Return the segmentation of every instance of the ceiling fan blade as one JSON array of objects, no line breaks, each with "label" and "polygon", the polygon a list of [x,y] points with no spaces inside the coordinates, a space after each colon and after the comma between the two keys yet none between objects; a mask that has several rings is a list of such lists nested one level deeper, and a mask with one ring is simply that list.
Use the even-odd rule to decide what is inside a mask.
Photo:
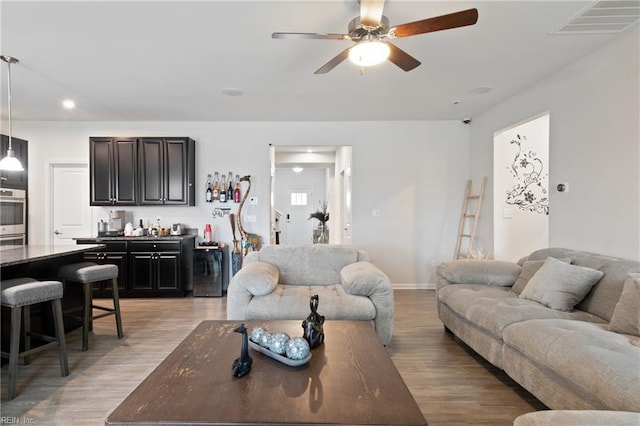
[{"label": "ceiling fan blade", "polygon": [[342,62],[347,59],[351,48],[351,46],[340,53],[316,71],[314,74],[324,74],[330,71]]},{"label": "ceiling fan blade", "polygon": [[472,25],[476,23],[478,19],[478,12],[476,8],[430,18],[410,23],[402,24],[390,29],[388,34],[392,38],[399,38],[443,30]]},{"label": "ceiling fan blade", "polygon": [[321,39],[344,40],[352,40],[349,36],[345,34],[339,34],[317,33],[304,33],[282,32],[275,32],[271,34],[273,39]]},{"label": "ceiling fan blade", "polygon": [[390,52],[388,60],[396,65],[405,71],[410,71],[422,64],[422,63],[398,47],[391,43],[387,42],[390,48]]},{"label": "ceiling fan blade", "polygon": [[385,0],[360,0],[360,20],[361,24],[365,26],[376,27],[380,25],[382,17],[384,5]]}]

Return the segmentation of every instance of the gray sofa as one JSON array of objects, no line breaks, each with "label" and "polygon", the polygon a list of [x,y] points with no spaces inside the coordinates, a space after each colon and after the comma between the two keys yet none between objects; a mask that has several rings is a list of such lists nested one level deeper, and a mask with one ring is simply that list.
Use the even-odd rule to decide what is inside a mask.
[{"label": "gray sofa", "polygon": [[244,260],[242,269],[230,280],[227,295],[227,319],[232,320],[264,320],[287,319],[304,320],[310,313],[310,296],[319,295],[318,313],[325,316],[327,320],[362,320],[371,322],[384,345],[389,344],[393,330],[393,289],[388,277],[378,268],[372,264],[368,253],[350,246],[320,244],[293,246],[269,245],[256,252],[250,252]]},{"label": "gray sofa", "polygon": [[[639,412],[640,405],[640,262],[568,249],[549,248],[536,251],[516,263],[492,260],[461,260],[442,263],[438,266],[437,305],[439,316],[445,327],[491,363],[501,369],[550,408],[562,410],[605,410]],[[559,302],[567,302],[567,306],[555,306]]]}]

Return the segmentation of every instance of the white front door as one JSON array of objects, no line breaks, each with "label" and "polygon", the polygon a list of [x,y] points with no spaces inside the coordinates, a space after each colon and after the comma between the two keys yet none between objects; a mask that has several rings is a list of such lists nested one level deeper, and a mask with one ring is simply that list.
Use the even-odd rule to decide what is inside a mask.
[{"label": "white front door", "polygon": [[49,241],[55,245],[70,244],[75,244],[74,238],[88,237],[92,236],[91,219],[91,212],[89,202],[89,172],[87,163],[79,164],[56,163],[50,165],[50,180],[51,184]]},{"label": "white front door", "polygon": [[314,219],[309,220],[309,215],[315,211],[313,200],[313,192],[308,189],[287,189],[287,205],[283,220],[284,224],[284,244],[288,245],[311,244],[313,241],[313,227],[318,225],[318,221]]}]

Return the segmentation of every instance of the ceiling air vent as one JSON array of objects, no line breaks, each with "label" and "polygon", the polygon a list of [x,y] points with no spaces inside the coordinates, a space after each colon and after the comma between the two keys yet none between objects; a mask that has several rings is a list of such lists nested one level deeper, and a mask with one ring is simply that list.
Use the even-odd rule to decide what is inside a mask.
[{"label": "ceiling air vent", "polygon": [[623,31],[635,24],[640,20],[640,0],[603,0],[601,1],[595,1],[573,16],[565,23],[558,28],[551,32],[551,34],[589,34],[618,33]]}]

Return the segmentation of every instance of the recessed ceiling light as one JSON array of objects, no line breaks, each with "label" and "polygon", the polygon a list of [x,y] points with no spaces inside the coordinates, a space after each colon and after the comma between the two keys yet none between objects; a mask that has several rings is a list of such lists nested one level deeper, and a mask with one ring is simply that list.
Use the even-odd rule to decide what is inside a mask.
[{"label": "recessed ceiling light", "polygon": [[228,87],[222,89],[222,93],[228,96],[235,96],[233,97],[241,96],[243,95],[243,91],[240,89],[238,88]]},{"label": "recessed ceiling light", "polygon": [[493,90],[493,87],[491,86],[479,86],[469,91],[470,94],[482,94],[487,93]]},{"label": "recessed ceiling light", "polygon": [[313,153],[313,150],[310,148],[308,148],[307,151],[307,153]]},{"label": "recessed ceiling light", "polygon": [[62,101],[62,106],[66,109],[70,110],[75,108],[76,106],[75,102],[73,100],[69,99],[66,99]]},{"label": "recessed ceiling light", "polygon": [[292,168],[293,172],[297,173],[301,173],[304,169],[301,167],[294,167]]}]

